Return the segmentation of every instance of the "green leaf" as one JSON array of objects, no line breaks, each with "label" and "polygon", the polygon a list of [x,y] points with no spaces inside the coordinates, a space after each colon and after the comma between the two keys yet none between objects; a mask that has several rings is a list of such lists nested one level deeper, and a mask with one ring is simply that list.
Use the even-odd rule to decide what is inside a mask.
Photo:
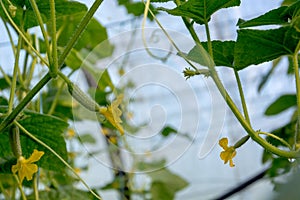
[{"label": "green leaf", "polygon": [[176,193],[177,192],[182,189],[186,187],[188,184],[184,179],[164,168],[158,171],[152,172],[148,174],[151,178],[152,180],[151,191],[152,199],[155,200],[166,200],[173,199]]},{"label": "green leaf", "polygon": [[12,165],[15,165],[17,161],[17,159],[15,158],[11,159],[10,159],[4,162],[0,162],[0,174],[8,174],[12,173],[11,170]]},{"label": "green leaf", "polygon": [[235,47],[235,68],[240,70],[250,65],[255,64],[259,64],[265,62],[270,61],[284,55],[294,54],[293,53],[299,40],[300,39],[295,38],[294,33],[292,28],[286,27],[282,27],[277,29],[263,30],[257,30],[243,29],[238,31],[238,36],[237,41]]},{"label": "green leaf", "polygon": [[[18,121],[24,128],[36,137],[45,143],[58,153],[64,160],[67,160],[67,155],[66,144],[63,135],[69,124],[57,118],[52,116],[31,112],[25,112],[25,118]],[[39,166],[43,168],[55,171],[61,170],[65,167],[63,163],[47,149],[41,145],[37,143],[27,136],[21,133],[21,142],[23,154],[27,159],[31,155],[34,149],[36,149],[40,151],[44,151],[45,153],[39,162]]]},{"label": "green leaf", "polygon": [[[121,5],[123,5],[126,9],[128,13],[129,14],[133,14],[135,16],[142,16],[144,13],[145,8],[145,4],[142,2],[133,2],[130,0],[118,0],[118,4]],[[149,9],[155,14],[157,14],[157,10],[150,4]],[[153,16],[149,13],[147,17],[151,20],[153,20]]]},{"label": "green leaf", "polygon": [[169,171],[169,170],[165,168],[154,172],[152,172],[148,174],[151,178],[153,182],[162,182],[166,184],[171,188],[172,188],[176,191],[178,191],[186,187],[188,184],[184,179],[177,175]]},{"label": "green leaf", "polygon": [[112,91],[113,91],[115,87],[114,84],[113,84],[108,71],[106,68],[101,75],[101,76],[98,82],[98,86],[99,90],[103,91],[108,88]]},{"label": "green leaf", "polygon": [[[17,7],[16,16],[12,18],[16,24],[20,27],[21,23],[21,19],[23,18],[23,7],[26,6],[25,14],[24,19],[24,28],[25,30],[32,27],[37,26],[38,24],[36,17],[29,1],[11,0],[12,4]],[[56,14],[57,19],[59,19],[65,16],[72,15],[76,13],[86,11],[87,7],[83,4],[78,2],[73,1],[61,0],[56,0],[55,2]],[[50,6],[49,1],[40,0],[36,2],[42,17],[44,23],[47,23],[50,19]],[[7,18],[5,14],[1,8],[0,10],[0,16],[7,20]],[[9,4],[8,1],[4,1],[5,6],[8,11]]]},{"label": "green leaf", "polygon": [[277,99],[266,109],[265,114],[266,115],[275,115],[282,112],[291,107],[296,106],[297,102],[296,95],[294,94],[286,94],[281,96]]},{"label": "green leaf", "polygon": [[284,6],[288,6],[298,1],[299,0],[284,0],[281,5]]},{"label": "green leaf", "polygon": [[[64,185],[66,186],[61,186],[58,188],[49,188],[46,190],[39,191],[39,198],[45,200],[55,200],[60,199],[66,200],[83,199],[94,200],[98,199],[91,194],[91,193],[86,191],[80,190],[74,187],[69,185]],[[26,198],[29,200],[34,200],[36,199],[34,195],[34,194],[31,195]]]},{"label": "green leaf", "polygon": [[[67,155],[66,144],[63,135],[64,132],[68,126],[68,123],[57,118],[52,116],[42,114],[29,111],[25,111],[23,116],[18,121],[24,128],[36,137],[45,143],[58,153],[61,157],[67,160]],[[39,166],[45,169],[60,171],[65,167],[58,158],[54,156],[51,152],[44,147],[33,140],[23,133],[21,131],[20,137],[22,150],[24,158],[29,158],[32,153],[34,149],[46,152],[39,161]],[[9,136],[9,129],[6,129],[0,136],[0,157],[13,157],[12,152],[10,147]],[[1,108],[1,113],[6,111],[2,108]]]},{"label": "green leaf", "polygon": [[292,22],[293,20],[293,19],[298,17],[300,13],[299,10],[300,12],[300,1],[298,1],[294,3],[289,6],[282,14],[282,16],[286,17],[286,18],[291,20]]},{"label": "green leaf", "polygon": [[[203,24],[209,22],[212,14],[221,9],[240,5],[240,0],[190,0],[183,3],[177,7],[173,9],[160,8],[158,9],[163,10],[172,15],[186,17],[193,19],[196,23]],[[206,2],[206,7],[205,5]]]},{"label": "green leaf", "polygon": [[174,199],[175,195],[175,191],[167,185],[162,182],[152,182],[151,189],[150,188],[151,195],[151,199],[154,200],[170,200]]},{"label": "green leaf", "polygon": [[[214,60],[216,66],[224,66],[233,67],[234,55],[234,50],[235,42],[233,41],[212,41],[212,46],[213,50]],[[187,58],[202,65],[207,66],[207,63],[203,55],[203,50],[202,50],[196,46],[188,53]],[[201,44],[206,51],[208,51],[208,47],[207,42],[202,42]]]},{"label": "green leaf", "polygon": [[270,11],[258,17],[247,21],[240,19],[239,20],[237,24],[239,27],[240,28],[251,27],[255,26],[270,25],[280,25],[287,24],[288,20],[289,19],[285,16],[281,14],[286,10],[287,6],[284,6]]},{"label": "green leaf", "polygon": [[[83,48],[87,48],[87,49],[91,50],[104,41],[107,40],[107,33],[105,27],[104,27],[94,18],[92,18],[82,35],[79,39],[77,43],[74,48],[79,51]],[[75,15],[63,17],[63,19],[57,22],[58,30],[59,30],[63,33],[59,35],[58,42],[58,46],[63,47],[65,47],[67,43],[75,31],[78,25],[86,13],[82,12]],[[50,29],[50,26],[47,27]]]},{"label": "green leaf", "polygon": [[78,135],[79,140],[83,143],[96,144],[96,139],[90,134],[87,133],[79,136]]},{"label": "green leaf", "polygon": [[274,60],[273,60],[272,64],[272,68],[265,74],[262,77],[258,87],[258,92],[260,92],[262,88],[263,88],[271,76],[276,67],[278,67],[280,62],[281,61],[283,57],[280,57],[278,58]]}]

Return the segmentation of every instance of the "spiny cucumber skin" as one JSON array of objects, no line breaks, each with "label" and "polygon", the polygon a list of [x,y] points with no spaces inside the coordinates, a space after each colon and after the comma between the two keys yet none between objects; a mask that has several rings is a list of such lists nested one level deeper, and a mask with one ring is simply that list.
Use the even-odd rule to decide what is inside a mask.
[{"label": "spiny cucumber skin", "polygon": [[73,97],[82,105],[89,110],[95,112],[99,112],[100,108],[100,106],[91,98],[86,94],[76,85],[72,83],[69,83],[68,86],[68,90],[72,96]]}]

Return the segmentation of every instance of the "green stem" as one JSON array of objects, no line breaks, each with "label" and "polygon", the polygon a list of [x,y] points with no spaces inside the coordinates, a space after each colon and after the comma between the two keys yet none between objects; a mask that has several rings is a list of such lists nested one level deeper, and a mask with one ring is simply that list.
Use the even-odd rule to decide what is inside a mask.
[{"label": "green stem", "polygon": [[54,79],[57,76],[58,68],[57,48],[56,30],[56,23],[55,6],[55,1],[53,0],[51,0],[49,1],[50,5],[51,18],[52,30],[52,59],[53,59],[50,65],[50,74]]},{"label": "green stem", "polygon": [[96,0],[91,7],[84,17],[81,21],[79,25],[74,34],[68,42],[64,50],[58,60],[58,68],[61,68],[62,64],[63,66],[64,61],[70,52],[72,48],[73,48],[83,32],[96,11],[103,1],[104,0]]},{"label": "green stem", "polygon": [[7,25],[7,23],[2,19],[4,18],[1,18],[4,25],[9,38],[13,53],[15,56],[15,47],[12,37],[11,33]]},{"label": "green stem", "polygon": [[206,0],[204,0],[204,20],[205,28],[207,39],[208,48],[208,52],[211,57],[212,60],[214,60],[212,45],[210,33],[208,22],[208,19],[206,19],[207,9],[206,11],[207,7],[206,4]]},{"label": "green stem", "polygon": [[49,64],[42,56],[32,45],[25,35],[15,23],[9,14],[7,10],[4,5],[2,0],[0,0],[0,3],[4,12],[12,26],[13,26],[18,33],[23,39],[32,50],[41,60],[45,65],[49,66]]},{"label": "green stem", "polygon": [[[231,98],[220,80],[212,62],[211,63],[211,58],[207,58],[210,59],[209,64],[208,66],[211,71],[211,76],[219,90],[222,96],[229,107],[240,123],[252,139],[262,146],[267,150],[277,155],[284,157],[291,158],[300,157],[300,153],[297,151],[285,151],[277,148],[269,143],[259,136],[257,132],[253,130],[247,121],[244,117],[240,112]],[[173,40],[171,40],[169,35],[159,22],[153,13],[149,10],[154,19],[158,24],[159,26],[168,37],[168,38],[173,46],[177,49],[180,54],[180,50],[176,45]],[[183,58],[189,63],[190,65],[190,63],[184,55]],[[198,45],[201,47],[201,43],[195,43]],[[197,68],[193,65],[191,65],[191,66],[197,70]]]},{"label": "green stem", "polygon": [[7,191],[6,192],[1,181],[0,179],[0,190],[3,195],[5,199],[5,200],[9,200],[9,198],[10,200],[9,195]]},{"label": "green stem", "polygon": [[38,178],[37,174],[35,174],[33,180],[33,187],[35,200],[39,200],[39,196],[38,185]]},{"label": "green stem", "polygon": [[[173,40],[166,30],[158,20],[152,11],[149,8],[149,12],[152,16],[155,21],[167,37],[173,47],[177,50],[179,55],[194,69],[197,70],[199,69],[192,63],[188,60],[186,56],[180,49]],[[199,43],[200,45],[202,44],[200,43]]]},{"label": "green stem", "polygon": [[[37,93],[49,82],[52,78],[48,72],[34,87],[25,97],[18,105],[4,120],[0,125],[0,133],[10,124],[13,122],[13,121],[18,115],[26,106]],[[80,24],[75,33],[72,37],[61,55],[58,60],[58,64],[59,68],[62,66],[67,56],[70,52],[71,50],[78,40],[80,35],[85,29],[92,17],[94,13],[95,13],[97,9],[103,1],[104,0],[96,0],[90,9],[86,14]],[[2,6],[6,10],[3,4],[2,0],[0,0],[0,2]],[[8,17],[10,17],[9,14]],[[14,23],[13,20],[12,23]],[[32,46],[30,43],[29,44]]]},{"label": "green stem", "polygon": [[48,59],[51,65],[51,59],[50,48],[48,36],[46,31],[44,27],[44,23],[42,19],[41,14],[39,10],[35,0],[30,0],[30,3],[37,18],[37,20],[39,24],[44,40],[46,48],[46,52],[47,52]]},{"label": "green stem", "polygon": [[27,105],[38,92],[51,80],[51,77],[48,72],[34,87],[25,97],[2,122],[0,125],[0,133],[10,124],[11,124],[18,115]]},{"label": "green stem", "polygon": [[11,80],[10,79],[1,66],[0,67],[0,71],[4,78],[6,82],[10,85],[11,85]]},{"label": "green stem", "polygon": [[299,74],[298,57],[298,53],[300,46],[300,41],[297,46],[294,54],[293,55],[293,64],[295,76],[296,87],[297,105],[297,123],[295,137],[295,147],[299,140],[300,128],[300,81]]},{"label": "green stem", "polygon": [[267,150],[277,155],[282,157],[291,158],[300,157],[300,152],[296,151],[286,151],[279,149],[266,141],[262,138],[259,135],[259,133],[253,130],[250,125],[244,117],[240,112],[227,92],[219,78],[216,73],[215,69],[211,67],[211,76],[213,79],[220,92],[227,104],[242,126],[253,140],[255,141]]},{"label": "green stem", "polygon": [[[200,43],[201,45],[201,42],[194,29],[192,24],[190,22],[188,18],[184,17],[182,17],[182,19],[185,25],[193,39],[196,43]],[[176,0],[175,3],[178,7],[179,6],[181,5],[181,1],[180,0]]]},{"label": "green stem", "polygon": [[291,150],[292,150],[292,148],[286,141],[279,137],[271,133],[261,132],[259,130],[258,134],[260,134],[268,136],[273,138],[279,141],[286,146]]},{"label": "green stem", "polygon": [[26,196],[22,187],[22,184],[21,184],[19,179],[17,175],[13,174],[15,175],[13,175],[16,181],[17,181],[17,185],[21,194],[22,200],[27,200]]},{"label": "green stem", "polygon": [[55,110],[59,97],[64,87],[65,82],[62,82],[57,92],[56,93],[56,94],[50,108],[48,112],[48,115],[52,115]]},{"label": "green stem", "polygon": [[29,137],[35,141],[39,144],[43,146],[47,149],[59,159],[67,168],[71,170],[74,174],[84,185],[97,199],[101,200],[102,198],[93,191],[87,184],[76,172],[60,155],[56,153],[56,151],[52,149],[52,148],[42,141],[37,138],[24,128],[21,124],[16,121],[13,122]]},{"label": "green stem", "polygon": [[234,69],[234,71],[237,83],[240,96],[242,105],[245,118],[249,124],[250,126],[251,122],[250,124],[250,118],[248,112],[247,105],[246,103],[244,94],[242,86],[238,72]]},{"label": "green stem", "polygon": [[209,26],[207,22],[205,22],[205,27],[207,38],[207,40],[208,44],[207,42],[208,46],[208,52],[212,59],[213,61],[213,52],[211,39],[210,34]]},{"label": "green stem", "polygon": [[18,41],[17,52],[16,50],[15,61],[14,65],[13,76],[10,91],[9,101],[8,108],[8,114],[10,114],[12,112],[14,100],[16,89],[17,76],[18,72],[19,64],[20,52],[22,43],[22,39],[23,38],[19,37]]}]

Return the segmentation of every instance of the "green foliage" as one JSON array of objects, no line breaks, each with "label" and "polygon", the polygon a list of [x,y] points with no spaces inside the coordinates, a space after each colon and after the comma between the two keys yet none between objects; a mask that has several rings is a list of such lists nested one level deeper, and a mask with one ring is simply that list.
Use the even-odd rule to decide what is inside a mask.
[{"label": "green foliage", "polygon": [[[83,199],[95,200],[98,199],[91,194],[91,193],[81,190],[78,189],[74,187],[70,186],[66,185],[68,186],[60,186],[60,188],[51,188],[47,190],[40,191],[39,194],[39,198],[45,200],[53,200],[62,199],[66,200]],[[27,199],[29,200],[33,200],[35,199],[34,195],[30,195]]]},{"label": "green foliage", "polygon": [[[107,40],[107,34],[106,30],[100,23],[100,22],[93,18],[87,26],[84,33],[82,35],[75,46],[74,49],[78,51],[84,48],[91,50],[104,41]],[[58,41],[58,46],[63,47],[65,47],[67,43],[73,34],[77,27],[79,23],[82,19],[85,13],[83,12],[79,12],[81,13],[76,13],[71,16],[66,16],[61,20],[57,21],[58,30],[59,28],[62,34],[59,34]]]},{"label": "green foliage", "polygon": [[280,113],[289,108],[297,105],[296,95],[294,94],[286,94],[281,96],[277,99],[266,109],[265,114],[266,115],[275,115]]},{"label": "green foliage", "polygon": [[295,50],[297,43],[299,39],[294,38],[291,28],[287,27],[282,27],[277,29],[263,30],[257,30],[243,29],[238,31],[238,37],[237,42],[235,48],[235,64],[236,68],[240,70],[253,64],[258,64],[269,61],[273,60],[283,55],[287,55],[292,54]]},{"label": "green foliage", "polygon": [[[37,0],[38,11],[34,11],[30,1],[13,0],[4,2],[5,8],[9,10],[16,25],[12,31],[22,32],[35,50],[28,44],[20,39],[17,44],[12,44],[16,56],[26,50],[24,66],[16,65],[14,71],[0,77],[0,89],[11,94],[9,102],[4,95],[0,95],[0,104],[9,106],[1,107],[0,126],[0,186],[16,188],[15,182],[12,178],[11,166],[22,160],[16,158],[16,145],[22,149],[22,156],[28,158],[35,149],[46,152],[37,164],[41,169],[40,179],[46,189],[38,191],[41,199],[94,199],[93,191],[86,185],[90,192],[80,190],[74,187],[78,181],[84,182],[76,173],[70,174],[65,167],[72,169],[76,167],[76,154],[66,149],[67,143],[80,142],[90,145],[96,145],[96,139],[90,134],[76,135],[74,131],[67,130],[68,122],[75,123],[79,120],[96,120],[101,126],[108,154],[115,169],[112,181],[101,188],[118,190],[122,196],[129,198],[136,191],[133,185],[134,175],[119,170],[122,160],[121,153],[118,148],[124,142],[110,121],[94,117],[88,112],[82,110],[80,104],[92,110],[109,105],[111,98],[131,87],[129,83],[121,88],[116,87],[108,70],[98,70],[95,66],[98,60],[112,55],[114,47],[108,40],[106,28],[96,19],[92,17],[102,1],[96,0],[87,13],[87,7],[81,2],[63,0],[47,1]],[[298,79],[297,54],[299,50],[300,28],[300,1],[285,0],[282,6],[250,20],[239,20],[237,24],[239,28],[236,41],[212,41],[209,32],[209,23],[213,14],[219,10],[240,5],[240,0],[177,0],[175,9],[158,8],[172,15],[181,16],[196,45],[186,54],[178,54],[189,60],[209,68],[202,71],[189,62],[191,66],[186,68],[185,73],[191,76],[204,74],[211,77],[222,94],[224,99],[248,134],[233,147],[237,148],[244,144],[250,137],[264,147],[263,162],[270,162],[272,166],[268,173],[269,177],[275,178],[289,172],[299,164],[286,158],[299,157],[299,153],[291,148],[298,148],[300,141],[295,135],[299,120],[300,104],[288,123],[269,133],[254,131],[248,119],[243,90],[236,71],[265,62],[274,61],[274,65],[262,80],[260,88],[264,85],[283,56],[287,56],[291,60],[289,72],[295,72]],[[152,172],[146,174],[151,180],[148,188],[142,188],[141,195],[150,195],[152,200],[167,200],[174,199],[177,192],[189,186],[185,180],[164,167],[166,163],[162,160],[149,162],[133,160],[133,166],[139,169]],[[214,66],[230,67],[235,70],[244,113],[239,110],[220,81]],[[300,89],[296,94],[284,95],[275,100],[266,110],[265,115],[276,115],[296,105]],[[145,3],[128,0],[117,0],[118,4],[125,7],[128,13],[134,16],[143,16],[145,7]],[[88,83],[90,96],[74,85],[69,78],[81,68]],[[37,20],[37,13],[41,15],[47,38],[39,38],[34,34],[27,33],[27,29],[40,25]],[[49,72],[35,84],[37,57],[47,60],[37,64],[44,66],[49,61]],[[21,131],[21,137],[11,138],[11,126],[14,121],[20,123],[29,133]],[[194,29],[195,25],[205,25],[207,40],[201,43]],[[161,139],[180,132],[171,126],[165,126],[161,131]],[[127,129],[136,132],[140,128],[129,125],[125,116],[121,116]],[[22,196],[22,187],[33,188],[32,182],[25,181],[19,188]],[[0,15],[3,20],[9,22],[2,7]],[[151,3],[165,3],[172,0],[152,0]],[[150,8],[156,15],[157,9],[150,3]],[[34,193],[27,195],[28,199],[35,199]],[[266,25],[276,25],[277,28],[267,29]],[[19,57],[15,56],[15,63],[21,63]],[[121,104],[122,109],[127,110],[120,100],[117,107]],[[88,165],[83,165],[79,170],[86,170]],[[264,139],[260,137],[262,133],[268,136]],[[149,13],[148,17],[151,21],[154,17]],[[69,93],[66,84],[68,87],[76,102]],[[31,133],[36,139],[28,137]],[[56,23],[56,32],[52,28]],[[59,54],[57,62],[56,58],[55,53]],[[48,149],[52,148],[56,155]],[[87,158],[93,154],[88,153]],[[39,140],[47,145],[42,145]],[[159,168],[162,170],[152,171]]]},{"label": "green foliage", "polygon": [[184,179],[166,169],[163,169],[147,174],[151,177],[152,181],[151,188],[150,190],[152,197],[153,200],[165,200],[174,199],[175,195],[176,192],[186,187],[188,184]]},{"label": "green foliage", "polygon": [[[133,14],[135,16],[142,16],[144,14],[145,4],[142,2],[133,2],[130,0],[118,0],[118,4],[124,6],[129,14]],[[157,12],[155,8],[150,3],[150,10],[155,14],[157,14]],[[147,17],[151,20],[153,20],[152,14],[151,16],[150,13]]]},{"label": "green foliage", "polygon": [[[52,116],[37,113],[33,112],[27,111],[20,120],[18,120],[21,125],[27,130],[42,141],[47,144],[65,159],[67,159],[67,155],[66,144],[63,135],[64,132],[69,125],[65,122]],[[52,170],[63,170],[64,166],[51,152],[41,145],[37,143],[27,136],[21,133],[21,142],[23,154],[27,159],[31,155],[34,149],[46,152],[39,162],[39,164],[42,168]],[[1,147],[0,157],[12,157],[11,149],[7,148],[7,144],[9,144],[9,138],[8,134],[11,134],[7,131],[0,135],[0,139]]]},{"label": "green foliage", "polygon": [[[26,29],[34,27],[38,25],[35,14],[29,1],[12,0],[11,3],[15,6],[17,7],[16,15],[13,19],[15,23],[19,26],[21,26],[21,21],[23,18],[23,11],[24,5],[26,9],[24,12],[24,27],[25,31]],[[56,15],[58,19],[69,15],[73,15],[76,13],[83,12],[87,10],[86,6],[83,4],[78,2],[65,0],[57,0],[55,1],[56,9]],[[50,6],[49,1],[48,1],[38,0],[40,1],[36,1],[36,3],[43,19],[43,22],[46,23],[50,20]],[[0,15],[3,19],[7,19],[6,15],[4,13],[3,9],[0,9]],[[5,6],[9,11],[9,5],[8,1],[4,1]]]},{"label": "green foliage", "polygon": [[[233,41],[212,41],[212,46],[214,57],[214,62],[216,66],[223,66],[234,67],[234,62],[233,64],[234,58],[234,52],[235,42]],[[196,46],[192,49],[191,49],[187,56],[188,59],[192,61],[196,62],[202,65],[206,66],[208,65],[205,59],[202,55],[207,53],[202,50],[197,46]],[[208,51],[208,47],[207,42],[201,42],[202,45],[205,50]]]},{"label": "green foliage", "polygon": [[286,10],[287,6],[284,6],[270,11],[265,14],[253,19],[247,21],[240,19],[239,20],[237,24],[240,28],[244,28],[249,27],[267,25],[283,25],[288,23],[288,18],[284,15],[281,14]]},{"label": "green foliage", "polygon": [[173,9],[170,9],[160,8],[160,10],[163,10],[172,15],[186,17],[193,19],[196,23],[203,24],[209,22],[212,14],[221,9],[240,5],[240,0],[212,0],[208,1],[204,0],[190,0],[183,3],[177,7]]}]

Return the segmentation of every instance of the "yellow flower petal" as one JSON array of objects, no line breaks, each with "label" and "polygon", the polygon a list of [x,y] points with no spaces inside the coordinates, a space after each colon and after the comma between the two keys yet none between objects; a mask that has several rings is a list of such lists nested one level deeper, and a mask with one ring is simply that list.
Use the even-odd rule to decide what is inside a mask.
[{"label": "yellow flower petal", "polygon": [[225,150],[220,153],[220,157],[224,162],[224,164],[228,163],[229,160],[229,163],[230,167],[234,167],[235,166],[232,159],[236,156],[236,151],[234,147],[232,146],[228,147],[228,140],[227,138],[223,138],[219,141],[219,145]]},{"label": "yellow flower petal", "polygon": [[37,161],[41,159],[40,158],[44,155],[44,152],[42,151],[37,151],[35,148],[34,151],[30,157],[28,157],[30,158],[25,161],[28,163],[32,163]]},{"label": "yellow flower petal", "polygon": [[18,171],[18,174],[21,184],[26,176],[27,181],[28,180],[32,180],[33,174],[37,172],[38,170],[38,166],[35,164],[32,163],[37,161],[43,156],[44,152],[35,150],[34,151],[31,156],[27,159],[26,159],[23,157],[22,156],[18,158],[17,163],[17,164],[12,166],[12,171],[15,175]]},{"label": "yellow flower petal", "polygon": [[223,138],[219,140],[219,144],[224,150],[228,149],[228,139],[227,138]]},{"label": "yellow flower petal", "polygon": [[118,108],[121,103],[123,99],[123,94],[119,95],[115,101],[113,101],[111,105],[110,105],[106,108],[102,108],[101,107],[100,112],[116,129],[120,131],[120,132],[122,136],[124,134],[124,130],[121,124],[122,122],[121,118],[120,118],[122,114],[122,111]]}]

